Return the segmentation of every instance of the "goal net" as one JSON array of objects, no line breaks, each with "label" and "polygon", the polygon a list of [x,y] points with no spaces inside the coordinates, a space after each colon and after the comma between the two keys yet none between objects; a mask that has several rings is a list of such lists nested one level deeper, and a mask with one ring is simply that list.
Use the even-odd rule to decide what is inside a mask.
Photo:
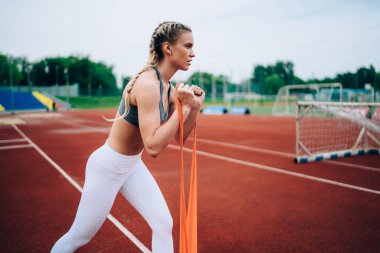
[{"label": "goal net", "polygon": [[311,84],[293,85],[289,85],[281,87],[276,96],[276,98],[272,108],[272,115],[295,115],[296,113],[297,101],[306,101],[329,102],[342,102],[342,85],[339,83],[326,83],[324,84]]},{"label": "goal net", "polygon": [[380,103],[354,103],[332,102],[308,102],[304,101],[297,103],[296,122],[296,162],[301,163],[312,161],[317,161],[327,159],[333,159],[339,157],[348,157],[353,155],[372,154],[380,154]]}]

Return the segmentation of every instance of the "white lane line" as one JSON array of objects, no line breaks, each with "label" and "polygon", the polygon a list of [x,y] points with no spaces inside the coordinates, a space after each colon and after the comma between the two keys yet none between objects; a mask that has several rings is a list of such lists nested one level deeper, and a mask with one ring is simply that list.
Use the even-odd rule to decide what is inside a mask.
[{"label": "white lane line", "polygon": [[337,165],[340,166],[344,166],[348,167],[361,169],[366,170],[380,172],[380,169],[368,166],[361,165],[355,164],[353,164],[342,162],[330,160],[325,160],[321,162]]},{"label": "white lane line", "polygon": [[33,146],[29,144],[24,144],[22,145],[18,145],[2,146],[1,145],[0,150],[6,150],[15,149],[28,148],[32,148]]},{"label": "white lane line", "polygon": [[[200,138],[197,138],[197,142],[211,144],[226,147],[238,149],[247,151],[251,151],[261,153],[273,155],[276,155],[289,158],[295,158],[295,156],[294,154],[277,151],[270,150],[266,149],[253,147],[235,144],[217,141],[204,139]],[[189,137],[189,139],[191,138],[192,140],[192,137]]]},{"label": "white lane line", "polygon": [[[36,150],[39,153],[60,173],[80,192],[82,192],[82,187],[69,175],[56,163],[44,152],[32,141],[15,125],[12,125],[15,130],[33,146]],[[107,217],[116,227],[134,243],[142,252],[147,253],[151,253],[151,251],[140,241],[126,228],[112,215],[110,213]]]},{"label": "white lane line", "polygon": [[4,140],[0,140],[0,143],[6,143],[21,142],[26,142],[26,140],[21,138],[19,139],[12,139]]},{"label": "white lane line", "polygon": [[[109,128],[110,130],[111,126],[110,124],[106,124],[109,126],[105,126],[104,123],[101,127],[91,126],[83,124],[83,121],[91,123],[95,123],[99,125],[100,125],[100,123],[96,121],[83,119],[73,118],[72,118],[73,120],[62,119],[58,119],[55,121],[61,122],[67,125],[73,126],[77,126],[87,128],[101,129],[108,128]],[[76,122],[79,120],[81,122]],[[105,123],[108,123],[106,120]]]},{"label": "white lane line", "polygon": [[[72,121],[73,120],[61,119],[56,119],[56,122],[59,122],[66,125],[70,126],[79,127],[77,128],[60,128],[54,129],[50,131],[51,133],[64,134],[73,134],[92,133],[107,133],[111,130],[111,126],[105,127],[97,127],[85,125],[81,123]],[[75,120],[79,120],[76,117]]]},{"label": "white lane line", "polygon": [[[199,150],[197,150],[197,154],[200,155],[213,158],[219,160],[225,161],[246,166],[260,169],[277,173],[293,176],[314,181],[325,183],[346,188],[372,193],[380,195],[380,191],[370,189],[356,186],[335,181],[317,177],[307,175],[300,173],[293,172],[273,167],[246,161],[236,159]],[[175,145],[169,144],[168,147],[179,151],[180,147]],[[192,149],[184,148],[184,151],[192,153]]]},{"label": "white lane line", "polygon": [[[228,143],[218,141],[210,140],[199,138],[197,138],[197,142],[202,143],[210,144],[219,146],[226,147],[243,150],[247,151],[251,151],[264,154],[275,155],[283,157],[291,158],[295,158],[295,154],[288,153],[284,152],[276,151],[260,148]],[[363,165],[353,164],[337,161],[327,160],[325,160],[320,162],[348,167],[355,168],[372,171],[380,172],[379,168],[372,167]],[[190,140],[193,137],[189,137]]]}]

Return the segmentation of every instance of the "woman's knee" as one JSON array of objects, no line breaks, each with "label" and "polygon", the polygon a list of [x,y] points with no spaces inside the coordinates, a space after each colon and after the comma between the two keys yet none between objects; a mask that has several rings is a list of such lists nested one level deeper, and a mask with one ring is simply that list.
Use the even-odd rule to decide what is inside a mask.
[{"label": "woman's knee", "polygon": [[171,215],[169,212],[165,212],[158,215],[155,215],[154,219],[151,223],[151,226],[152,230],[157,231],[163,231],[163,230],[171,232],[173,227],[173,220]]}]

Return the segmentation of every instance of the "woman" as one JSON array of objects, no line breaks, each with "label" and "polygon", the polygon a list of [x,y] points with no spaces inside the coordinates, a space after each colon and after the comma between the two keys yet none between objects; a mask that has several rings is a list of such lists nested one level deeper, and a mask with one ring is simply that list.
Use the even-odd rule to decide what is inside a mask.
[{"label": "woman", "polygon": [[51,252],[73,252],[90,241],[100,228],[107,216],[119,191],[135,207],[148,223],[152,230],[152,251],[166,253],[173,252],[172,226],[173,222],[169,210],[162,194],[156,182],[142,161],[141,156],[143,150],[153,157],[157,157],[174,137],[179,142],[179,125],[178,112],[176,106],[176,96],[180,100],[183,112],[184,128],[184,139],[188,138],[206,94],[196,86],[191,86],[177,83],[175,89],[169,82],[170,78],[179,70],[188,70],[194,57],[192,32],[190,28],[182,24],[174,22],[163,22],[156,28],[151,38],[149,59],[145,67],[130,80],[123,93],[123,98],[106,143],[92,154],[87,162],[84,188],[74,222],[69,231],[55,243]]}]

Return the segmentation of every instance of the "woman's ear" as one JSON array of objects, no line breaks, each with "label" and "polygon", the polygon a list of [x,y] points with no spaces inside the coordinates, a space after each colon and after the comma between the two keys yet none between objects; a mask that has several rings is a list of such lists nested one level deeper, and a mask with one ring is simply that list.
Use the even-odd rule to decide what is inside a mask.
[{"label": "woman's ear", "polygon": [[172,54],[171,47],[170,43],[168,42],[164,42],[163,45],[163,51],[169,55],[170,55]]}]

